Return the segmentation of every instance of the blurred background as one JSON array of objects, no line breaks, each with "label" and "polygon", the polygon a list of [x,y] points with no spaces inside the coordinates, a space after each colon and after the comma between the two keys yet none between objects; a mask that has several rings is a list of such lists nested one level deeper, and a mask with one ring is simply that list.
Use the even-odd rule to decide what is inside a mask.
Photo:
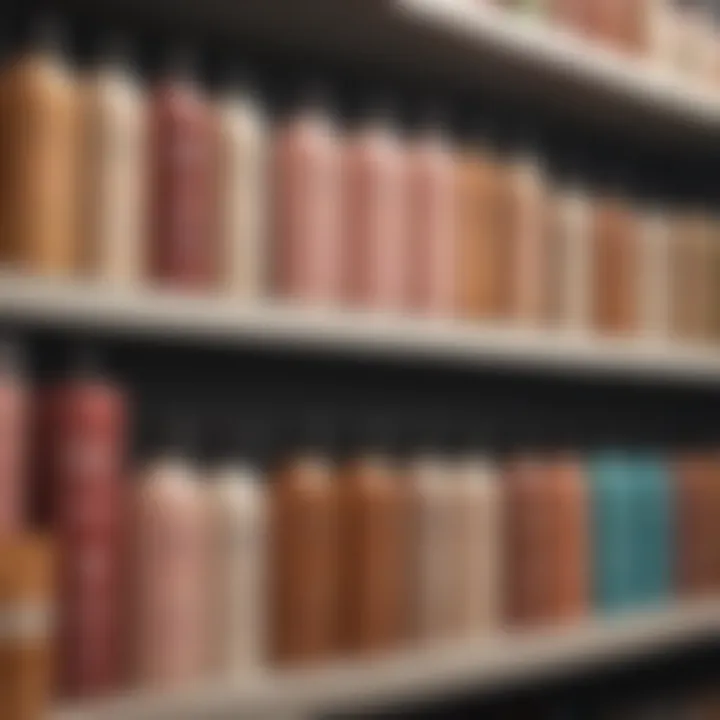
[{"label": "blurred background", "polygon": [[206,718],[425,717],[713,719],[720,716],[720,215],[717,205],[720,126],[720,6],[700,0],[362,0],[107,0],[10,3],[0,34],[0,720],[202,720]]}]

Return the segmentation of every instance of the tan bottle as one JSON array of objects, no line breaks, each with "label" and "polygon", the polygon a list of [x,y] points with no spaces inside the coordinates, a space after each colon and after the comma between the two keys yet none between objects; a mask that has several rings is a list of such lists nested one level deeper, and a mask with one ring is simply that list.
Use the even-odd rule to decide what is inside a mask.
[{"label": "tan bottle", "polygon": [[508,313],[512,320],[524,325],[540,325],[546,315],[547,295],[547,284],[545,276],[544,223],[544,180],[539,162],[534,153],[531,140],[525,137],[521,128],[512,140],[515,145],[508,156],[507,179],[504,187],[508,196],[502,204],[505,208],[507,234],[502,236],[502,242],[508,244],[504,251],[507,258],[507,275],[501,271],[501,279],[507,283]]},{"label": "tan bottle", "polygon": [[496,179],[499,172],[498,159],[485,139],[473,139],[456,157],[457,227],[457,305],[459,315],[471,319],[489,319],[495,315],[496,254],[495,250],[496,232],[493,220],[496,216],[495,208]]},{"label": "tan bottle", "polygon": [[408,495],[396,464],[390,457],[387,448],[391,438],[380,436],[377,431],[382,423],[372,424],[354,434],[359,445],[350,449],[338,470],[337,487],[339,499],[340,549],[340,613],[341,647],[347,653],[388,651],[399,646],[406,636],[408,606],[407,559],[409,535]]},{"label": "tan bottle", "polygon": [[268,195],[268,155],[269,133],[265,114],[255,93],[248,84],[236,76],[214,106],[217,131],[217,222],[220,288],[228,295],[247,300],[257,300],[267,291]]},{"label": "tan bottle", "polygon": [[303,664],[327,660],[338,647],[338,516],[334,468],[321,441],[314,436],[315,426],[306,428],[284,451],[272,473],[269,491],[271,649],[273,661],[283,664]]},{"label": "tan bottle", "polygon": [[638,234],[635,219],[630,205],[622,196],[622,190],[616,181],[612,180],[598,191],[594,205],[593,230],[594,292],[593,305],[594,327],[600,333],[612,335],[631,335],[637,331],[638,311],[635,288],[638,270],[638,259],[637,254]]},{"label": "tan bottle", "polygon": [[457,613],[457,571],[456,494],[450,466],[432,438],[425,438],[407,465],[407,480],[410,497],[412,520],[412,545],[413,549],[411,577],[414,608],[412,612],[412,636],[418,643],[431,645],[452,637]]},{"label": "tan bottle", "polygon": [[41,720],[47,716],[53,679],[53,600],[55,585],[52,546],[49,539],[37,536],[19,535],[15,538],[0,540],[0,694],[3,720]]},{"label": "tan bottle", "polygon": [[547,305],[548,321],[551,326],[575,333],[587,332],[591,326],[593,287],[591,219],[591,202],[587,193],[577,176],[578,168],[571,160],[563,163],[557,170],[552,191],[548,193],[546,219]]},{"label": "tan bottle", "polygon": [[48,276],[68,275],[75,270],[77,263],[77,120],[78,104],[76,82],[63,59],[61,28],[52,18],[40,18],[29,22],[21,49],[4,70],[0,95],[0,123],[2,127],[2,197],[0,209],[1,246],[4,260],[25,272]]},{"label": "tan bottle", "polygon": [[83,270],[90,277],[121,287],[133,287],[141,281],[147,268],[146,246],[147,152],[147,118],[145,97],[127,54],[118,41],[109,40],[104,49],[105,55],[97,66],[84,78],[79,92],[80,100],[79,125],[80,129],[81,183],[79,230],[82,241],[78,258]]},{"label": "tan bottle", "polygon": [[497,466],[493,458],[487,455],[489,436],[477,428],[477,419],[473,418],[474,430],[465,429],[465,438],[457,449],[459,453],[452,465],[456,507],[456,531],[458,539],[457,560],[458,571],[457,622],[455,630],[459,639],[468,640],[490,635],[499,631],[501,624],[503,574],[503,495]]}]

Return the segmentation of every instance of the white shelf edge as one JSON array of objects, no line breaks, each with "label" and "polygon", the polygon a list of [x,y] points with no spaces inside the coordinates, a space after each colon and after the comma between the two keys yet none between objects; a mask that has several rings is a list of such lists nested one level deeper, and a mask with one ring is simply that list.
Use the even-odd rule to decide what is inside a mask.
[{"label": "white shelf edge", "polygon": [[720,129],[720,89],[714,90],[693,79],[660,67],[648,59],[625,57],[620,53],[577,37],[566,31],[508,15],[505,11],[475,3],[471,0],[394,0],[397,11],[408,19],[428,23],[433,27],[446,29],[459,38],[464,38],[504,55],[523,62],[535,70],[562,74],[591,84],[599,89],[624,96],[634,105],[641,104],[657,112],[712,126],[714,130]]},{"label": "white shelf edge", "polygon": [[469,322],[421,318],[400,318],[368,314],[271,305],[248,305],[239,300],[153,291],[117,292],[87,283],[67,283],[0,275],[0,320],[41,325],[45,327],[95,330],[110,334],[150,339],[167,338],[198,345],[267,347],[348,354],[369,359],[410,361],[423,360],[457,366],[614,376],[708,384],[720,383],[720,349],[707,346],[684,346],[651,339],[617,339],[570,335],[559,332],[491,326]]},{"label": "white shelf edge", "polygon": [[290,712],[297,716],[343,709],[360,710],[398,702],[429,700],[446,694],[497,689],[508,683],[571,673],[611,662],[631,659],[720,635],[720,599],[643,612],[619,618],[593,621],[577,627],[490,638],[484,641],[404,653],[397,656],[307,670],[271,672],[164,694],[139,694],[55,710],[50,720],[196,720],[201,717],[248,719]]}]

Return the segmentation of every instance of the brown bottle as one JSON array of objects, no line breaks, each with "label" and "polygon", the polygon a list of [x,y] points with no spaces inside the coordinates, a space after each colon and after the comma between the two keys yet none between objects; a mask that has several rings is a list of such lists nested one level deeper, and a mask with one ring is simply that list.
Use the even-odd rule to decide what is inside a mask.
[{"label": "brown bottle", "polygon": [[590,551],[589,536],[589,513],[586,483],[580,462],[570,452],[561,452],[554,455],[548,466],[548,489],[551,499],[553,520],[552,525],[552,554],[547,559],[551,589],[551,616],[555,621],[563,623],[576,621],[586,616],[589,608],[589,586],[590,578],[588,560]]},{"label": "brown bottle", "polygon": [[388,438],[374,437],[375,428],[356,434],[361,443],[341,465],[338,472],[340,540],[340,632],[342,649],[349,653],[386,651],[398,646],[405,638],[406,631],[408,586],[406,580],[408,540],[408,506],[406,489],[403,485],[396,465],[387,453]]},{"label": "brown bottle", "polygon": [[717,461],[711,462],[707,451],[696,451],[683,454],[675,463],[677,518],[677,556],[676,581],[680,596],[688,598],[708,595],[718,588],[717,516],[720,511],[718,484],[720,480],[720,466]]},{"label": "brown bottle", "polygon": [[525,442],[521,448],[510,455],[503,468],[505,495],[505,512],[506,617],[509,624],[515,626],[531,626],[548,623],[554,619],[553,584],[557,571],[554,555],[556,526],[554,501],[551,482],[549,461],[545,451],[531,443]]},{"label": "brown bottle", "polygon": [[77,143],[77,84],[64,62],[62,48],[62,29],[52,18],[41,18],[29,21],[21,49],[3,71],[0,95],[0,144],[2,197],[0,201],[0,244],[3,260],[29,273],[53,276],[71,274],[76,267]]},{"label": "brown bottle", "polygon": [[53,600],[55,585],[54,557],[50,541],[46,537],[21,535],[13,539],[0,539],[0,611],[3,621],[0,643],[0,694],[3,720],[42,720],[47,714],[51,693],[53,651]]},{"label": "brown bottle", "polygon": [[297,664],[327,660],[338,646],[338,513],[334,469],[321,443],[314,436],[314,428],[306,427],[307,438],[293,442],[272,472],[272,482],[269,492],[270,576],[271,610],[270,614],[271,654],[275,662]]},{"label": "brown bottle", "polygon": [[473,319],[489,319],[495,315],[495,252],[496,232],[493,224],[496,186],[496,179],[499,172],[498,159],[483,141],[474,142],[456,156],[457,228],[457,285],[458,295],[457,304],[459,315]]},{"label": "brown bottle", "polygon": [[593,305],[594,326],[598,332],[614,335],[630,335],[637,331],[638,307],[635,289],[637,274],[637,255],[638,233],[632,209],[620,195],[618,187],[609,185],[600,190],[596,200],[593,221],[594,294]]},{"label": "brown bottle", "polygon": [[149,109],[150,182],[151,186],[150,215],[150,260],[152,277],[161,283],[188,289],[202,289],[211,286],[217,277],[217,259],[212,240],[213,182],[213,128],[210,110],[195,83],[191,59],[180,51],[171,57],[162,77],[152,92]]}]

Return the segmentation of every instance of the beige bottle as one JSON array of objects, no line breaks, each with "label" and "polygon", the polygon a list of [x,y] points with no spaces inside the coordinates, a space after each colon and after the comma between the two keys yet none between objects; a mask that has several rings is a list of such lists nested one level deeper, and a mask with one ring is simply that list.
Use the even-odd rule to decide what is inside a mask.
[{"label": "beige bottle", "polygon": [[547,306],[549,323],[554,327],[574,333],[586,333],[591,327],[593,289],[590,201],[585,190],[574,176],[575,168],[563,168],[551,193],[548,197],[547,228]]},{"label": "beige bottle", "polygon": [[79,253],[79,262],[84,272],[91,277],[119,287],[132,287],[140,282],[146,269],[145,253],[147,240],[145,228],[147,188],[147,122],[145,98],[128,56],[119,45],[109,44],[104,59],[83,80],[80,90],[80,126],[81,184],[79,231],[82,243]]},{"label": "beige bottle", "polygon": [[640,272],[637,285],[639,314],[638,321],[640,333],[645,337],[655,339],[667,339],[670,331],[670,274],[671,270],[670,239],[670,225],[668,217],[657,204],[643,208],[639,223],[638,240],[639,266]]},{"label": "beige bottle", "polygon": [[215,106],[217,130],[217,224],[219,261],[219,280],[222,291],[231,296],[246,300],[257,300],[265,293],[267,278],[266,259],[268,198],[268,129],[264,112],[256,95],[249,86],[236,79],[218,100]]},{"label": "beige bottle", "polygon": [[206,568],[208,572],[207,628],[209,669],[213,675],[232,674],[256,670],[266,659],[266,547],[267,535],[265,486],[260,471],[249,459],[249,454],[236,445],[227,455],[228,460],[210,474],[204,487],[206,506],[207,546]]},{"label": "beige bottle", "polygon": [[61,28],[52,18],[41,18],[31,21],[21,50],[3,72],[0,96],[0,124],[2,128],[2,198],[0,202],[0,245],[3,259],[25,272],[48,276],[69,275],[75,270],[77,263],[77,118],[78,106],[76,80],[63,60]]},{"label": "beige bottle", "polygon": [[457,600],[457,540],[455,531],[456,489],[453,485],[451,466],[428,442],[407,465],[408,481],[412,518],[413,547],[412,568],[412,595],[414,607],[411,634],[418,643],[431,645],[455,635]]},{"label": "beige bottle", "polygon": [[455,483],[457,521],[455,527],[459,538],[457,559],[459,580],[457,637],[466,640],[498,632],[501,622],[503,538],[502,520],[503,516],[501,485],[498,471],[492,459],[469,442],[453,465],[453,477],[451,482]]},{"label": "beige bottle", "polygon": [[132,650],[137,684],[144,686],[180,685],[200,678],[206,664],[206,639],[204,631],[207,614],[206,610],[204,497],[196,472],[181,447],[176,447],[177,440],[173,439],[142,468],[133,493],[133,613],[129,631],[133,633]]}]

